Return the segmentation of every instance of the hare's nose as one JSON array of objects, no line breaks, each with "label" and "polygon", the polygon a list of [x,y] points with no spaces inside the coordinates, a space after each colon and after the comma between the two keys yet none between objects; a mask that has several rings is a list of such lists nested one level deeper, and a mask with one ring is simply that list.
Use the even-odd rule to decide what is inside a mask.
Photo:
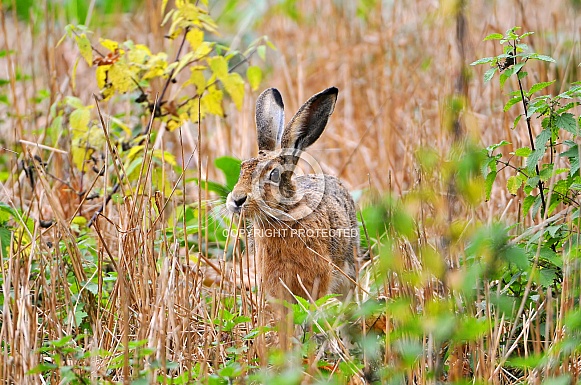
[{"label": "hare's nose", "polygon": [[243,205],[247,198],[247,195],[242,195],[244,196],[237,198],[239,199],[234,198],[234,203],[235,203],[237,207],[241,207]]},{"label": "hare's nose", "polygon": [[246,202],[247,198],[247,194],[243,194],[239,195],[234,193],[235,192],[230,192],[232,193],[228,194],[226,205],[228,209],[230,212],[239,214],[240,213],[242,209],[242,205]]}]

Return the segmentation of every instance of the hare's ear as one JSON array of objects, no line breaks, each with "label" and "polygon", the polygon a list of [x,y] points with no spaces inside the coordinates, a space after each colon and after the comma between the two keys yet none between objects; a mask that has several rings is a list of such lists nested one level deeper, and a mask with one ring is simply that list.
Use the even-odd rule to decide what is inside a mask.
[{"label": "hare's ear", "polygon": [[284,124],[284,104],[280,92],[273,87],[262,92],[258,98],[256,104],[256,120],[258,144],[259,150],[264,150],[273,151],[280,142]]},{"label": "hare's ear", "polygon": [[287,126],[282,137],[282,148],[290,148],[302,150],[313,144],[319,137],[325,128],[329,118],[333,111],[337,99],[338,89],[333,86],[311,97],[297,112]]}]

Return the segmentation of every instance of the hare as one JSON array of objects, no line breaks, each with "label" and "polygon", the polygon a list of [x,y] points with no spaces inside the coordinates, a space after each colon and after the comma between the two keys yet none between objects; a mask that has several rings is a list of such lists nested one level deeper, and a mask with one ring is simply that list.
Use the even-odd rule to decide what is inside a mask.
[{"label": "hare", "polygon": [[359,255],[359,230],[354,202],[349,192],[336,177],[323,174],[296,175],[297,164],[304,150],[317,140],[325,128],[336,102],[338,89],[331,87],[311,97],[298,111],[284,129],[284,107],[281,95],[275,87],[266,90],[258,97],[256,105],[256,121],[259,153],[257,157],[242,162],[239,180],[227,198],[227,209],[233,213],[241,214],[250,222],[249,237],[258,261],[263,288],[269,297],[294,302],[294,294],[303,297],[317,299],[330,293],[341,294],[343,300],[354,286],[355,272],[354,257]]}]

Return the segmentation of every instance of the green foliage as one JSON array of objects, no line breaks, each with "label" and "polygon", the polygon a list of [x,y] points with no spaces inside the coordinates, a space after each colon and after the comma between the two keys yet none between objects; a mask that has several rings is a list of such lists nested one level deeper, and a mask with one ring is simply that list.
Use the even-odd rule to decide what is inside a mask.
[{"label": "green foliage", "polygon": [[[528,146],[515,150],[507,160],[503,153],[495,151],[501,146],[511,145],[505,141],[487,148],[485,152],[488,160],[483,171],[487,181],[487,196],[490,197],[491,187],[497,175],[497,167],[514,170],[514,174],[507,179],[507,190],[515,196],[521,191],[524,195],[522,213],[550,217],[559,208],[567,207],[574,216],[580,208],[576,202],[579,193],[575,186],[580,182],[579,169],[579,156],[575,142],[579,132],[579,119],[570,112],[579,104],[581,96],[581,84],[575,83],[567,90],[554,96],[549,94],[539,95],[538,93],[551,87],[555,81],[538,82],[526,89],[523,83],[528,74],[524,70],[524,66],[531,60],[554,62],[552,58],[529,51],[527,45],[522,43],[522,39],[532,33],[516,34],[516,27],[507,31],[504,35],[498,34],[489,35],[485,40],[497,40],[504,46],[503,53],[495,57],[486,58],[475,61],[472,65],[490,63],[492,71],[499,70],[501,87],[511,77],[516,74],[517,90],[512,93],[503,110],[507,111],[519,104],[523,110],[514,121],[515,130],[524,116],[529,137],[533,138]],[[559,250],[573,232],[563,232],[564,238],[558,241],[549,236],[545,240],[555,252]],[[541,131],[534,135],[532,119],[540,122]],[[564,167],[560,167],[562,160],[569,160]],[[485,75],[485,82],[493,76]],[[560,161],[554,154],[559,154]]]},{"label": "green foliage", "polygon": [[[522,213],[541,225],[530,227],[511,242],[514,251],[508,255],[510,264],[503,274],[501,282],[505,288],[503,296],[508,294],[519,301],[527,301],[527,306],[534,306],[539,297],[535,295],[527,296],[527,290],[543,292],[548,288],[557,293],[561,292],[564,262],[577,254],[577,235],[579,231],[579,188],[580,184],[578,140],[580,118],[573,113],[581,101],[581,83],[573,83],[568,90],[555,95],[545,92],[553,90],[554,80],[537,82],[525,88],[525,81],[529,78],[527,70],[533,60],[551,64],[555,62],[551,57],[533,52],[522,41],[530,32],[519,35],[516,26],[503,34],[497,33],[489,35],[484,39],[498,41],[504,50],[498,56],[485,58],[475,61],[471,65],[488,64],[492,67],[484,73],[484,82],[490,81],[497,71],[501,88],[513,77],[516,90],[509,93],[510,97],[503,107],[505,112],[520,106],[520,112],[514,121],[514,129],[524,126],[530,141],[528,146],[519,148],[507,154],[499,150],[512,144],[505,141],[487,147],[483,152],[487,159],[482,170],[486,180],[487,198],[490,198],[492,187],[501,169],[510,171],[506,187],[509,193],[515,196],[522,208]],[[516,367],[537,367],[549,358],[543,354],[524,359],[515,357],[510,363]],[[514,313],[514,305],[505,297],[497,306]],[[565,383],[569,381],[568,376],[549,379],[543,383]],[[536,134],[534,127],[539,127],[540,131]],[[503,307],[502,301],[509,305]]]}]

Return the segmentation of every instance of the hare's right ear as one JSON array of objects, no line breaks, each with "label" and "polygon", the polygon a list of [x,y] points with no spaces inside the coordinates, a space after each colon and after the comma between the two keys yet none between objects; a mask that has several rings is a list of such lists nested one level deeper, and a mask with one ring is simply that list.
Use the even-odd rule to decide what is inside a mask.
[{"label": "hare's right ear", "polygon": [[282,148],[287,148],[303,150],[314,143],[319,137],[327,125],[328,120],[334,109],[338,93],[337,87],[331,87],[314,95],[306,102],[303,105],[293,117],[287,126],[282,137]]},{"label": "hare's right ear", "polygon": [[258,144],[259,150],[273,151],[280,142],[284,125],[284,106],[281,94],[276,88],[270,88],[261,93],[256,102],[256,120]]}]

